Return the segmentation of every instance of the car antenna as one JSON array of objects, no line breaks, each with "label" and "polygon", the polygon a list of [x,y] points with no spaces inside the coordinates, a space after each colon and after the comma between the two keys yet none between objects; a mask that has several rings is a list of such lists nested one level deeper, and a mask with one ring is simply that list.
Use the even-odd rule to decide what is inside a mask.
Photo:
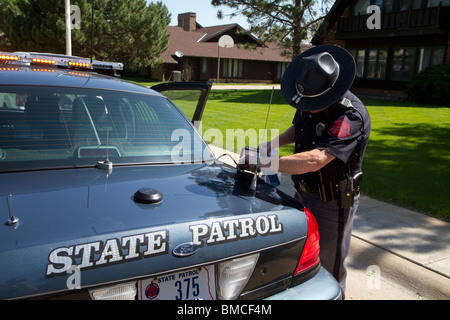
[{"label": "car antenna", "polygon": [[106,153],[105,160],[103,161],[98,161],[98,168],[101,169],[108,170],[112,170],[113,166],[113,163],[110,161],[109,156],[109,129],[107,129],[107,139],[106,144],[107,142],[106,149]]},{"label": "car antenna", "polygon": [[12,193],[8,193],[10,194],[7,197],[7,204],[10,218],[7,221],[7,225],[9,226],[16,227],[19,225],[20,221],[15,215],[14,212],[13,201],[13,197]]},{"label": "car antenna", "polygon": [[[272,87],[272,91],[271,95],[265,124],[262,140],[263,143],[266,135],[266,133],[268,121],[269,116],[272,103],[273,99],[274,91],[274,87]],[[258,168],[259,163],[258,158],[260,157],[257,157],[256,166],[254,176],[250,185],[250,189],[254,191],[255,191],[257,186]],[[259,155],[259,150],[257,150],[257,154]]]}]

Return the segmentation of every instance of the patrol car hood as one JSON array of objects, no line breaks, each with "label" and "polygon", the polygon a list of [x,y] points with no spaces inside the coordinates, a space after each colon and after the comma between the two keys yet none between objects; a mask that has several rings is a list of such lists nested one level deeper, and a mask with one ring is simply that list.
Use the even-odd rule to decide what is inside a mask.
[{"label": "patrol car hood", "polygon": [[[236,182],[233,171],[219,165],[196,164],[188,165],[115,167],[111,172],[93,168],[1,174],[0,211],[3,221],[0,234],[0,298],[11,298],[67,290],[66,280],[71,267],[77,267],[81,272],[81,283],[83,287],[160,273],[215,261],[301,238],[307,235],[305,218],[299,212],[298,204],[289,197],[267,185],[259,184],[257,192],[250,191],[247,185]],[[151,188],[160,192],[163,201],[155,204],[143,204],[135,201],[134,194],[142,188]],[[195,242],[198,251],[187,257],[174,253],[174,249],[182,244]],[[10,226],[7,222],[12,214],[20,220],[18,225]],[[285,223],[292,220],[305,223]],[[236,241],[241,241],[243,245],[236,245]]]}]

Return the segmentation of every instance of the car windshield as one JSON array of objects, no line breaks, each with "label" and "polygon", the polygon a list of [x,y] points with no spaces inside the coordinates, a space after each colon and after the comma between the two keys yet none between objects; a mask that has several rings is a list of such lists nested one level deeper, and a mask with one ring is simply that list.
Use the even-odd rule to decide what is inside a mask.
[{"label": "car windshield", "polygon": [[121,165],[157,163],[175,163],[211,160],[212,156],[207,150],[205,143],[186,118],[169,100],[162,96],[110,90],[74,88],[0,86],[0,171],[23,170],[92,166],[107,159],[115,165]]}]

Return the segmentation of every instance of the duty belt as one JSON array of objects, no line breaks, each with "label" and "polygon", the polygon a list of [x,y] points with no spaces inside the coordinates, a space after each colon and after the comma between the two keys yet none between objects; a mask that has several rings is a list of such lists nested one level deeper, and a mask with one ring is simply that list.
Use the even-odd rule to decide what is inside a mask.
[{"label": "duty belt", "polygon": [[349,177],[348,176],[337,181],[334,179],[322,179],[322,183],[316,184],[310,184],[298,177],[292,175],[292,179],[297,192],[305,194],[318,193],[322,202],[327,202],[337,200],[337,203],[340,208],[348,208],[354,205],[354,197],[359,194],[362,182],[362,172],[359,172],[353,176]]},{"label": "duty belt", "polygon": [[293,176],[292,177],[293,182],[296,189],[299,193],[307,194],[318,193],[322,201],[325,202],[336,200],[337,194],[337,189],[336,184],[334,179],[326,179],[321,183],[316,184],[307,182],[299,177]]},{"label": "duty belt", "polygon": [[308,194],[313,193],[317,193],[318,191],[317,185],[310,185],[303,180],[295,180],[293,179],[295,189],[299,192],[302,193]]}]

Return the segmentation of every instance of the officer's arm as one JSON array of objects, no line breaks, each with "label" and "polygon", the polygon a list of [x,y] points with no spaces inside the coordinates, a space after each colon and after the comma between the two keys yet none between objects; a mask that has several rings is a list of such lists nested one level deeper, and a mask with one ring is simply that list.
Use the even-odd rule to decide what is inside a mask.
[{"label": "officer's arm", "polygon": [[294,143],[295,139],[295,127],[293,126],[291,126],[284,132],[279,136],[279,147],[284,147],[282,146],[288,145]]},{"label": "officer's arm", "polygon": [[299,153],[279,158],[279,172],[291,174],[302,174],[317,171],[325,166],[334,159],[337,158],[330,154],[324,149],[312,149],[314,150]]},{"label": "officer's arm", "polygon": [[284,132],[275,138],[271,141],[266,143],[263,143],[258,147],[267,149],[268,154],[270,154],[270,151],[274,149],[278,148],[291,144],[295,142],[295,127],[291,126]]}]

